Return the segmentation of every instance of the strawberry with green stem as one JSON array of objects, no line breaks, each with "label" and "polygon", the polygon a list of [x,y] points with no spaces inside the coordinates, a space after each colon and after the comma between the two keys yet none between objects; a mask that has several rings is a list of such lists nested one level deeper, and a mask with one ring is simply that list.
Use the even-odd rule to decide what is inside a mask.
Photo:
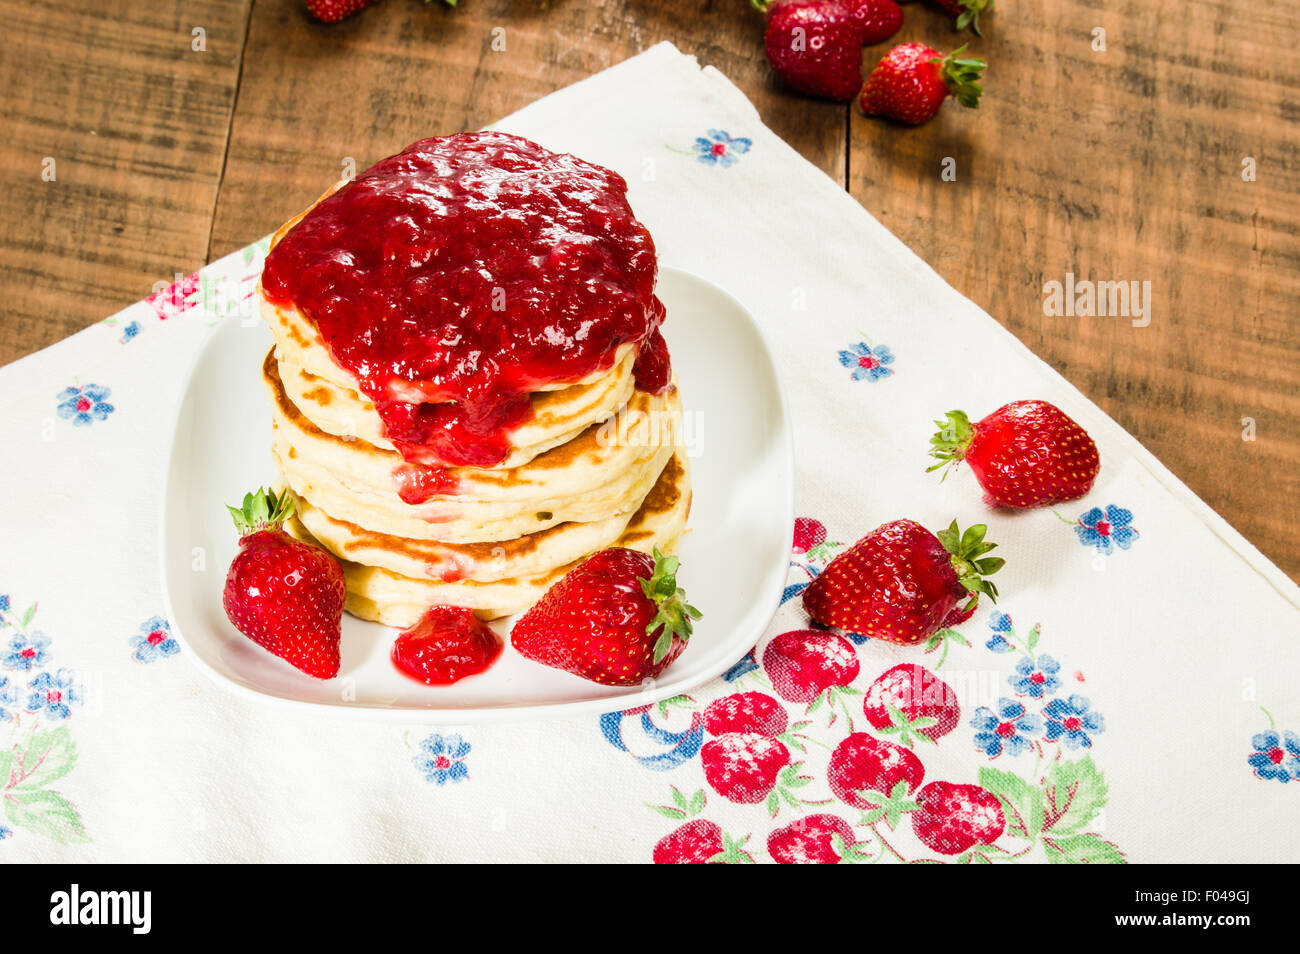
[{"label": "strawberry with green stem", "polygon": [[952,96],[964,107],[977,109],[982,92],[981,77],[987,62],[977,57],[964,57],[965,45],[947,56],[922,43],[903,43],[892,48],[870,73],[860,94],[860,106],[867,116],[883,116],[912,125],[924,123],[936,116],[945,99]]},{"label": "strawberry with green stem", "polygon": [[1081,426],[1053,404],[1038,399],[1007,403],[974,424],[963,411],[954,410],[935,423],[939,430],[931,439],[930,455],[938,461],[928,471],[943,469],[943,476],[961,462],[967,463],[990,503],[1003,508],[1023,509],[1080,499],[1092,489],[1101,465],[1096,444]]},{"label": "strawberry with green stem", "polygon": [[341,618],[347,591],[340,565],[326,550],[294,539],[281,528],[294,512],[295,503],[292,494],[261,489],[245,495],[241,507],[228,507],[240,536],[240,548],[228,571],[223,592],[223,606],[230,621],[246,637],[309,675],[326,680],[338,674],[340,663]]},{"label": "strawberry with green stem", "polygon": [[664,555],[656,548],[653,555],[618,547],[600,551],[569,572],[515,623],[510,639],[515,649],[525,657],[599,683],[618,686],[637,685],[662,673],[684,650],[701,612],[686,602],[684,590],[677,585],[678,557]]},{"label": "strawberry with green stem", "polygon": [[985,577],[998,571],[1006,561],[987,555],[996,545],[985,540],[986,525],[974,525],[962,532],[955,521],[936,536],[912,520],[896,520],[878,527],[836,557],[803,593],[803,603],[812,618],[821,624],[904,645],[914,645],[930,638],[949,620],[960,605],[963,613],[973,610],[981,595],[996,601],[997,587]]},{"label": "strawberry with green stem", "polygon": [[980,24],[980,18],[981,14],[994,8],[994,0],[933,0],[933,2],[955,21],[955,29],[960,31],[965,29],[969,26],[976,35],[983,36]]}]

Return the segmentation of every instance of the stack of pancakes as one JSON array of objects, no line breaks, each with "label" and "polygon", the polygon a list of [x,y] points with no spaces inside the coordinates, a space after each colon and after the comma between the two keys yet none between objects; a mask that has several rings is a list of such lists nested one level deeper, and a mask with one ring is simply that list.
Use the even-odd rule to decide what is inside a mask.
[{"label": "stack of pancakes", "polygon": [[[487,620],[524,611],[587,555],[611,546],[672,552],[684,531],[691,501],[687,458],[681,444],[681,410],[675,382],[659,395],[635,389],[633,346],[622,346],[611,369],[577,380],[554,383],[530,395],[533,416],[510,433],[510,453],[491,468],[460,467],[448,469],[456,490],[413,504],[402,500],[394,474],[407,463],[385,436],[383,422],[351,373],[335,362],[316,327],[294,304],[270,302],[258,286],[258,305],[276,340],[261,369],[273,411],[273,457],[284,484],[296,497],[296,514],[287,529],[298,537],[323,546],[341,560],[347,585],[347,608],[353,615],[398,627],[411,627],[432,604],[468,607]],[[303,217],[298,216],[275,233],[273,246]]]}]

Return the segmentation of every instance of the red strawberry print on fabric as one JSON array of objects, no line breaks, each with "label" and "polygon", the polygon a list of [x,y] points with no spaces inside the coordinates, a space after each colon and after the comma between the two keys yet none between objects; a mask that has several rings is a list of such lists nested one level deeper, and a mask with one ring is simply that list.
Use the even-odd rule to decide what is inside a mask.
[{"label": "red strawberry print on fabric", "polygon": [[703,718],[704,729],[711,735],[720,736],[730,733],[756,733],[773,737],[781,736],[789,727],[789,718],[784,706],[771,696],[763,692],[751,691],[725,696],[715,700],[706,707]]},{"label": "red strawberry print on fabric", "polygon": [[978,785],[933,781],[925,786],[915,797],[919,807],[911,816],[913,830],[919,840],[932,850],[944,855],[959,855],[978,845],[990,845],[1002,835],[1006,823],[1001,804],[996,796]]},{"label": "red strawberry print on fabric", "polygon": [[852,828],[844,819],[832,814],[817,813],[805,816],[771,832],[767,840],[768,853],[777,864],[836,864],[862,857],[865,846],[859,845]]},{"label": "red strawberry print on fabric", "polygon": [[907,793],[915,791],[923,782],[925,771],[922,762],[911,750],[890,742],[879,740],[864,732],[855,732],[843,739],[833,751],[828,768],[828,783],[834,795],[846,804],[865,810],[879,807],[879,800],[871,798],[869,793],[893,794],[902,782]]},{"label": "red strawberry print on fabric", "polygon": [[961,712],[955,690],[924,666],[908,663],[898,665],[881,674],[866,691],[864,698],[864,713],[869,723],[882,733],[891,735],[902,744],[910,747],[919,742],[934,742],[954,729],[959,723]]}]

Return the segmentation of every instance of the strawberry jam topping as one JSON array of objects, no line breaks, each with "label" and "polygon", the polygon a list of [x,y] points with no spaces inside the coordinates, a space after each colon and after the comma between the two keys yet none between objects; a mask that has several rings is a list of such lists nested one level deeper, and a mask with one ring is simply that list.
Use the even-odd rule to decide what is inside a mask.
[{"label": "strawberry jam topping", "polygon": [[454,493],[459,483],[458,479],[443,467],[406,462],[394,469],[392,476],[398,495],[405,503],[414,505],[423,503],[435,496]]},{"label": "strawberry jam topping", "polygon": [[429,685],[446,685],[486,670],[500,654],[503,641],[469,609],[435,604],[430,608],[414,626],[400,633],[392,649],[393,662],[402,672]]},{"label": "strawberry jam topping", "polygon": [[620,345],[638,348],[637,381],[645,389],[662,390],[669,378],[667,351],[657,331],[665,310],[654,294],[657,267],[653,240],[628,205],[626,181],[617,173],[504,133],[484,132],[423,140],[376,164],[311,210],[268,255],[262,281],[270,301],[295,305],[316,326],[335,361],[353,374],[381,417],[387,436],[409,462],[458,466],[493,466],[509,455],[509,433],[531,417],[530,393],[542,386],[573,381],[611,368]]}]

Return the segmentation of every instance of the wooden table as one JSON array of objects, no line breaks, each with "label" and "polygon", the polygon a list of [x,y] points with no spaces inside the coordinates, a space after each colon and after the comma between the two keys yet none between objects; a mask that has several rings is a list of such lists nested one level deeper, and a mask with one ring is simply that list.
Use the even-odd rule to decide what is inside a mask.
[{"label": "wooden table", "polygon": [[[808,100],[780,89],[762,57],[762,19],[742,0],[464,0],[458,9],[388,0],[337,26],[318,25],[296,0],[0,0],[4,197],[0,218],[0,364],[52,343],[147,294],[156,282],[187,272],[272,230],[337,177],[348,156],[362,167],[420,137],[480,126],[665,38],[722,70],[752,98],[769,125],[846,188],[959,290],[981,305],[1117,419],[1284,570],[1300,579],[1300,535],[1289,525],[1300,482],[1300,95],[1300,31],[1292,7],[1265,0],[1003,0],[972,49],[989,59],[986,102],[976,115],[948,105],[938,120],[915,130],[866,119],[849,107]],[[1078,279],[1151,282],[1151,322],[1045,315],[1044,282]],[[901,36],[948,49],[960,41],[940,14],[912,3]],[[956,181],[940,178],[945,157],[955,160]],[[495,28],[504,28],[505,52],[491,49]],[[1094,29],[1105,29],[1106,50],[1095,50]],[[1255,166],[1254,182],[1242,179],[1247,157]],[[885,49],[866,50],[869,66]],[[54,159],[54,182],[41,174]]]}]

